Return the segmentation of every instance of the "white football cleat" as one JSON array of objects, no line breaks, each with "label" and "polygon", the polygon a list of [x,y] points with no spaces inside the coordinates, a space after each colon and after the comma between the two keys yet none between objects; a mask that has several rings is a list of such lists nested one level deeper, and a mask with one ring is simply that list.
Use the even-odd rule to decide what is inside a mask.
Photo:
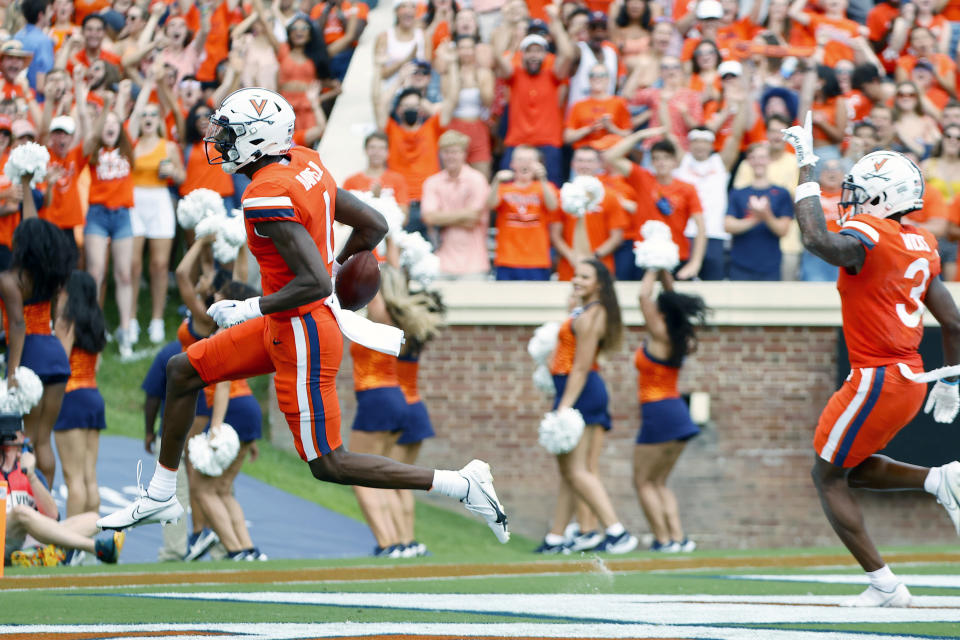
[{"label": "white football cleat", "polygon": [[960,461],[955,461],[940,467],[941,473],[941,481],[936,494],[937,501],[944,507],[951,519],[958,535],[960,535]]},{"label": "white football cleat", "polygon": [[841,602],[839,606],[846,607],[883,607],[892,608],[907,607],[911,606],[912,597],[908,589],[903,583],[899,583],[894,590],[889,592],[883,591],[871,585],[863,592],[857,596],[848,599]]},{"label": "white football cleat", "polygon": [[504,510],[496,495],[493,485],[493,480],[489,465],[481,460],[473,460],[459,471],[460,475],[468,481],[468,493],[461,501],[465,506],[467,510],[483,517],[500,542],[505,543],[509,541],[508,521]]},{"label": "white football cleat", "polygon": [[142,468],[142,461],[138,461],[137,470],[137,482],[139,490],[139,497],[125,507],[99,519],[96,524],[99,529],[108,529],[119,530],[151,523],[169,524],[178,522],[184,514],[184,510],[174,495],[163,501],[155,500],[149,497],[140,484],[140,479]]}]

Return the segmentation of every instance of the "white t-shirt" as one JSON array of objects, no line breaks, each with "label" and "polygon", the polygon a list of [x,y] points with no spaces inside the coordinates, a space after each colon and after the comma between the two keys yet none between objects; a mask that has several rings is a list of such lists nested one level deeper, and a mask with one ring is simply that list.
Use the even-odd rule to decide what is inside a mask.
[{"label": "white t-shirt", "polygon": [[[727,212],[728,198],[727,186],[730,176],[719,153],[712,153],[704,162],[697,161],[690,153],[686,153],[682,159],[679,166],[673,173],[674,177],[694,185],[702,206],[707,238],[728,240],[730,236],[724,229],[724,220]],[[692,238],[696,235],[696,224],[691,220],[685,230],[685,235]]]}]

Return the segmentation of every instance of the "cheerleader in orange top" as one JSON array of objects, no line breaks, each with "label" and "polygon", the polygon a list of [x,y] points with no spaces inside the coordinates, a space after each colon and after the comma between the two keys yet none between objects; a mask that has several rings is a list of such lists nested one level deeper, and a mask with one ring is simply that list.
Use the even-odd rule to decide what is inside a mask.
[{"label": "cheerleader in orange top", "polygon": [[[702,324],[708,311],[702,299],[696,296],[677,293],[673,289],[673,278],[669,272],[649,268],[641,281],[640,306],[649,336],[636,353],[641,420],[634,457],[634,479],[639,500],[655,538],[651,550],[671,552],[692,551],[696,545],[684,535],[674,494],[666,485],[666,480],[684,449],[688,440],[699,433],[699,428],[692,422],[688,410],[677,389],[677,380],[684,357],[693,351],[696,345],[695,324]],[[665,288],[657,298],[653,297],[654,284],[658,277]]]},{"label": "cheerleader in orange top", "polygon": [[[592,549],[614,553],[626,553],[634,549],[639,541],[621,525],[606,491],[591,463],[598,459],[604,431],[611,428],[606,388],[597,371],[596,359],[599,354],[615,352],[621,344],[623,328],[621,314],[611,274],[603,263],[593,258],[577,263],[572,283],[574,293],[580,304],[561,327],[551,368],[556,389],[554,411],[573,408],[580,412],[586,425],[580,441],[572,451],[557,456],[559,468],[565,485],[592,510],[606,531],[604,535],[589,533],[580,536],[580,549]],[[563,534],[573,512],[573,500],[569,499],[571,492],[561,492],[551,531],[536,551],[540,553],[569,553]]]},{"label": "cheerleader in orange top", "polygon": [[57,335],[69,355],[70,375],[59,414],[53,428],[65,482],[68,491],[66,513],[68,517],[91,511],[98,512],[100,507],[96,470],[100,431],[106,428],[104,400],[97,387],[96,374],[99,356],[106,344],[105,321],[99,305],[96,282],[87,272],[74,270],[67,283],[65,297],[61,297],[63,307],[57,327]]},{"label": "cheerleader in orange top", "polygon": [[64,236],[54,224],[34,217],[22,221],[14,233],[12,262],[8,269],[0,273],[0,303],[3,309],[7,346],[6,362],[8,386],[16,386],[14,372],[18,366],[28,367],[38,375],[45,388],[40,402],[24,419],[26,435],[34,445],[38,468],[46,478],[54,478],[56,461],[51,442],[51,432],[60,410],[66,384],[70,374],[69,361],[61,343],[51,332],[51,302],[66,283],[76,259]]},{"label": "cheerleader in orange top", "polygon": [[[401,433],[390,453],[390,457],[406,464],[415,464],[423,441],[435,435],[427,409],[420,396],[417,386],[417,379],[420,355],[427,342],[435,337],[443,321],[444,308],[439,294],[432,292],[410,293],[408,280],[400,269],[389,267],[381,267],[381,292],[390,317],[404,332],[406,340],[397,362],[398,381],[406,400],[406,414]],[[395,524],[404,556],[422,556],[428,553],[425,545],[415,540],[415,500],[410,490],[397,490],[399,497],[399,512],[394,513]]]}]

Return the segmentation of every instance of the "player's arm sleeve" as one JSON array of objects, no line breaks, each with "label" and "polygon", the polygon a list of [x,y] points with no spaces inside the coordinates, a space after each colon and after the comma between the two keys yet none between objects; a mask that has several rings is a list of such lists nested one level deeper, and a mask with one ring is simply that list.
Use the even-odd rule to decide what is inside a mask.
[{"label": "player's arm sleeve", "polygon": [[289,195],[289,191],[283,185],[273,182],[254,185],[246,190],[242,202],[242,209],[246,220],[254,224],[265,222],[283,221],[294,222],[302,222]]},{"label": "player's arm sleeve", "polygon": [[863,219],[845,221],[839,233],[842,235],[850,236],[859,241],[868,252],[874,249],[880,241],[880,232]]}]

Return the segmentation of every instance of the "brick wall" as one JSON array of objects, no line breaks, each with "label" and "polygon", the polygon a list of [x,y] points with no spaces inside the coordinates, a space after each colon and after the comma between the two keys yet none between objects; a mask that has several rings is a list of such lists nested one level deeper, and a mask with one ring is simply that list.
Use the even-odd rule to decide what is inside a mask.
[{"label": "brick wall", "polygon": [[[811,441],[818,414],[834,389],[836,337],[835,328],[755,327],[715,327],[702,332],[699,352],[689,360],[681,376],[681,390],[709,392],[713,425],[689,444],[671,479],[687,531],[705,547],[817,546],[839,544],[824,518],[808,474],[813,460]],[[533,368],[525,347],[533,328],[518,326],[459,326],[447,328],[427,350],[421,363],[421,389],[439,436],[424,444],[420,460],[423,465],[457,469],[474,456],[492,463],[498,493],[510,511],[512,529],[539,538],[549,526],[558,478],[555,459],[536,443],[536,428],[543,413],[550,408],[548,399],[534,389],[530,378]],[[631,326],[624,349],[600,368],[610,391],[614,428],[607,440],[601,462],[603,480],[625,525],[637,534],[649,531],[633,491],[631,470],[638,411],[633,353],[644,332]],[[868,525],[879,544],[955,541],[947,516],[931,497],[916,493],[862,494]],[[346,348],[338,384],[347,439],[355,408],[349,354]],[[284,428],[280,440],[290,443]],[[447,499],[437,503],[452,506]]]}]

